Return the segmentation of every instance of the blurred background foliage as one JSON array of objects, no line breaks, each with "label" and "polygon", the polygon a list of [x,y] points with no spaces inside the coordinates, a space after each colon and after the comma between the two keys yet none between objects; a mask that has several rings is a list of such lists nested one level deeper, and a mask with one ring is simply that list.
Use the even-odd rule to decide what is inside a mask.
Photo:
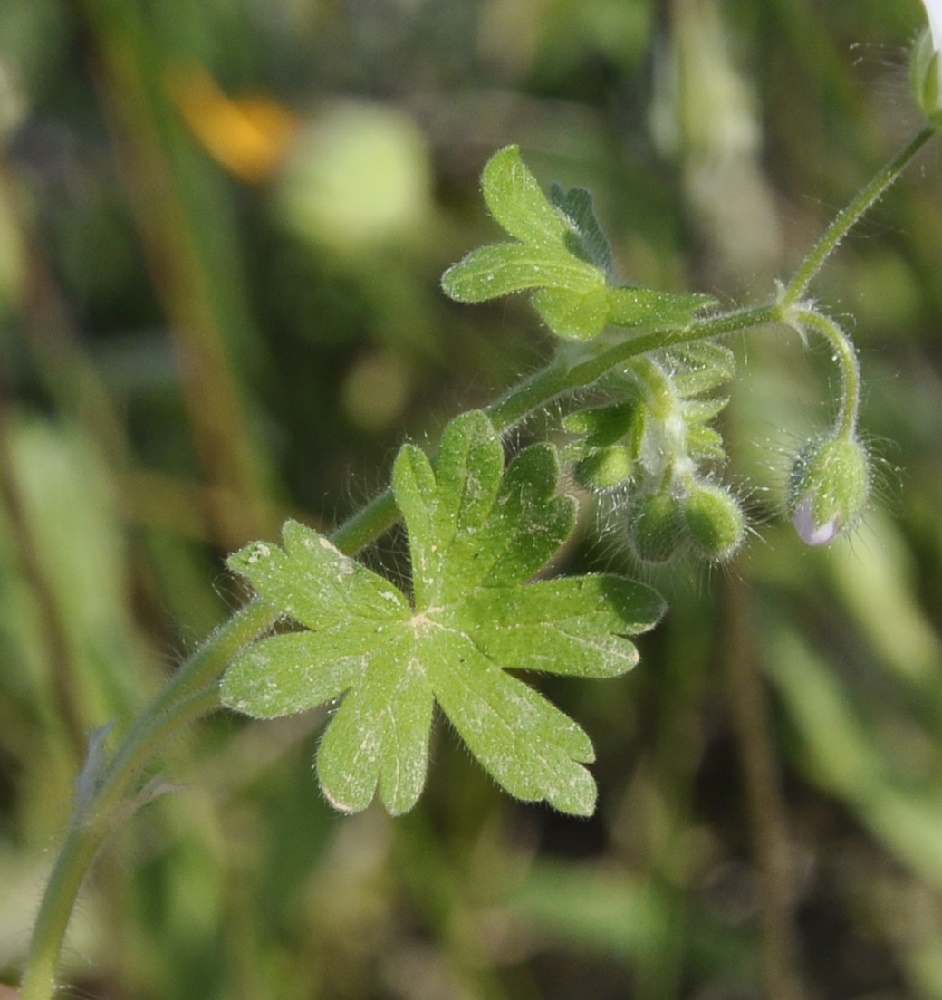
[{"label": "blurred background foliage", "polygon": [[[848,198],[919,124],[906,85],[906,56],[923,18],[918,2],[801,0],[84,0],[3,0],[0,24],[0,979],[14,982],[90,728],[128,717],[243,596],[223,570],[223,555],[253,537],[274,537],[286,515],[326,528],[382,487],[402,437],[431,442],[450,415],[485,402],[548,355],[548,339],[522,301],[458,308],[437,291],[441,270],[496,231],[483,212],[476,179],[489,153],[514,141],[541,180],[590,186],[626,277],[662,289],[711,291],[730,304],[769,296]],[[878,499],[857,535],[822,552],[802,548],[781,514],[788,456],[832,415],[833,374],[827,354],[775,329],[733,342],[745,363],[724,426],[759,536],[729,572],[679,566],[656,577],[672,606],[665,623],[642,643],[642,666],[617,682],[544,684],[596,740],[601,801],[592,821],[573,820],[502,797],[444,730],[437,733],[430,787],[415,813],[394,822],[376,808],[354,819],[334,816],[319,796],[310,766],[322,714],[258,725],[218,716],[169,748],[160,771],[184,789],[150,806],[115,836],[84,890],[64,962],[71,995],[150,1000],[577,998],[942,998],[942,355],[942,169],[933,146],[832,260],[814,289],[859,339],[867,391],[863,424],[880,461]],[[616,509],[586,519],[568,566],[624,568]],[[368,556],[401,572],[401,538],[390,537]]]}]

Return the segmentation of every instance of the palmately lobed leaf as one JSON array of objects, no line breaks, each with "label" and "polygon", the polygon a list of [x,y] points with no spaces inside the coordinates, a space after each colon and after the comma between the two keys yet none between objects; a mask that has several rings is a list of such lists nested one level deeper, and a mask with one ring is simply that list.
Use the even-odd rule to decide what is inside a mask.
[{"label": "palmately lobed leaf", "polygon": [[531,670],[587,677],[613,677],[635,666],[638,651],[626,637],[651,627],[661,613],[661,599],[645,585],[608,574],[529,582],[566,540],[574,525],[574,501],[556,495],[560,470],[554,448],[544,444],[524,449],[505,471],[502,441],[484,412],[471,411],[448,424],[434,462],[414,446],[404,446],[394,466],[393,491],[406,521],[413,564],[414,604],[386,580],[339,552],[328,540],[294,521],[284,525],[284,547],[259,543],[237,552],[229,561],[273,608],[306,628],[270,636],[246,648],[231,664],[221,685],[222,703],[245,714],[267,719],[339,701],[317,753],[317,771],[324,794],[336,808],[350,813],[366,808],[377,792],[390,813],[399,814],[413,807],[426,781],[431,724],[436,700],[472,753],[507,792],[527,801],[545,801],[566,812],[587,816],[594,807],[597,788],[585,765],[593,760],[592,744],[583,729],[508,670]]},{"label": "palmately lobed leaf", "polygon": [[584,188],[564,189],[554,183],[548,198],[521,159],[518,147],[512,146],[498,151],[486,164],[482,178],[485,201],[494,218],[516,242],[493,244],[476,249],[443,274],[442,289],[454,300],[473,304],[516,292],[533,291],[533,306],[550,329],[560,338],[583,341],[598,337],[609,324],[631,328],[643,326],[682,326],[690,323],[697,313],[716,304],[710,295],[675,295],[627,285],[615,285],[612,249],[593,211],[591,196]]},{"label": "palmately lobed leaf", "polygon": [[406,445],[393,467],[393,490],[409,531],[416,605],[420,611],[459,600],[482,583],[513,585],[524,581],[549,561],[571,532],[576,518],[573,500],[555,496],[560,469],[554,449],[540,444],[520,452],[505,474],[503,446],[484,412],[471,411],[450,422],[443,435],[435,468],[420,450]]}]

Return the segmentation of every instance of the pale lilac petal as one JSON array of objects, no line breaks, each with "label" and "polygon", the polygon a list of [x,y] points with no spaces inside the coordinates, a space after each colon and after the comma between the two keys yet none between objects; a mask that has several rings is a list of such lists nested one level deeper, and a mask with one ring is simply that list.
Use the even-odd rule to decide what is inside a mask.
[{"label": "pale lilac petal", "polygon": [[826,544],[835,538],[839,533],[840,528],[836,516],[821,525],[815,525],[812,516],[812,502],[810,497],[804,500],[795,511],[793,518],[793,523],[801,540],[811,547]]}]

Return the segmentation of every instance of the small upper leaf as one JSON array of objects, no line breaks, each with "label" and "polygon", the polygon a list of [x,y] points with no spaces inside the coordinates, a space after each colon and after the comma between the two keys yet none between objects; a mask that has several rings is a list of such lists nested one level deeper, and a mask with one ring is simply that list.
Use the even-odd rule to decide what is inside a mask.
[{"label": "small upper leaf", "polygon": [[520,157],[518,147],[510,146],[497,152],[485,166],[482,179],[485,201],[495,220],[518,242],[493,244],[479,248],[448,269],[441,280],[444,291],[456,301],[474,303],[517,292],[532,290],[534,307],[555,335],[572,340],[587,340],[598,336],[609,324],[624,327],[686,325],[697,312],[715,303],[706,295],[677,295],[614,283],[612,249],[595,216],[589,192],[581,188],[565,190],[554,184],[548,199]]},{"label": "small upper leaf", "polygon": [[574,524],[574,502],[555,495],[559,473],[555,450],[544,444],[524,449],[505,471],[501,440],[485,414],[471,411],[447,425],[434,463],[420,449],[405,445],[394,464],[394,493],[407,525],[413,568],[413,602],[392,584],[347,557],[316,532],[290,521],[284,528],[284,548],[256,543],[231,556],[230,566],[248,578],[261,598],[305,628],[271,636],[249,647],[230,665],[222,684],[223,703],[252,716],[270,717],[299,711],[343,697],[318,750],[317,771],[326,796],[339,810],[360,811],[378,792],[392,814],[412,807],[425,783],[432,712],[436,701],[479,761],[509,793],[527,800],[545,800],[563,811],[587,815],[594,807],[595,785],[584,765],[593,759],[591,743],[581,728],[508,670],[534,670],[589,677],[612,677],[634,667],[638,653],[626,636],[651,627],[662,612],[661,598],[644,585],[607,574],[526,583],[563,544]]}]

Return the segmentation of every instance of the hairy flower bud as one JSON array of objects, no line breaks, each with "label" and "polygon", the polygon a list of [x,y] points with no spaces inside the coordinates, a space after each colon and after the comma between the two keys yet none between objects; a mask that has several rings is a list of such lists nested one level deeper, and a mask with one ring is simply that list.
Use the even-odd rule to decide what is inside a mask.
[{"label": "hairy flower bud", "polygon": [[701,482],[697,482],[689,489],[684,509],[684,517],[688,536],[698,554],[711,562],[724,562],[730,559],[742,543],[746,532],[745,519],[740,505],[731,494],[718,485]]},{"label": "hairy flower bud", "polygon": [[588,454],[577,462],[574,468],[574,476],[581,485],[592,490],[606,490],[614,487],[628,479],[632,472],[633,464],[632,457],[628,449],[620,446],[594,449]]},{"label": "hairy flower bud", "polygon": [[837,436],[814,439],[803,448],[795,460],[789,481],[787,495],[788,508],[799,536],[807,545],[824,545],[859,520],[868,497],[870,488],[870,469],[866,451],[855,437]]},{"label": "hairy flower bud", "polygon": [[645,563],[665,563],[678,554],[686,542],[682,501],[668,491],[640,495],[631,502],[628,512],[629,537],[634,554]]}]

